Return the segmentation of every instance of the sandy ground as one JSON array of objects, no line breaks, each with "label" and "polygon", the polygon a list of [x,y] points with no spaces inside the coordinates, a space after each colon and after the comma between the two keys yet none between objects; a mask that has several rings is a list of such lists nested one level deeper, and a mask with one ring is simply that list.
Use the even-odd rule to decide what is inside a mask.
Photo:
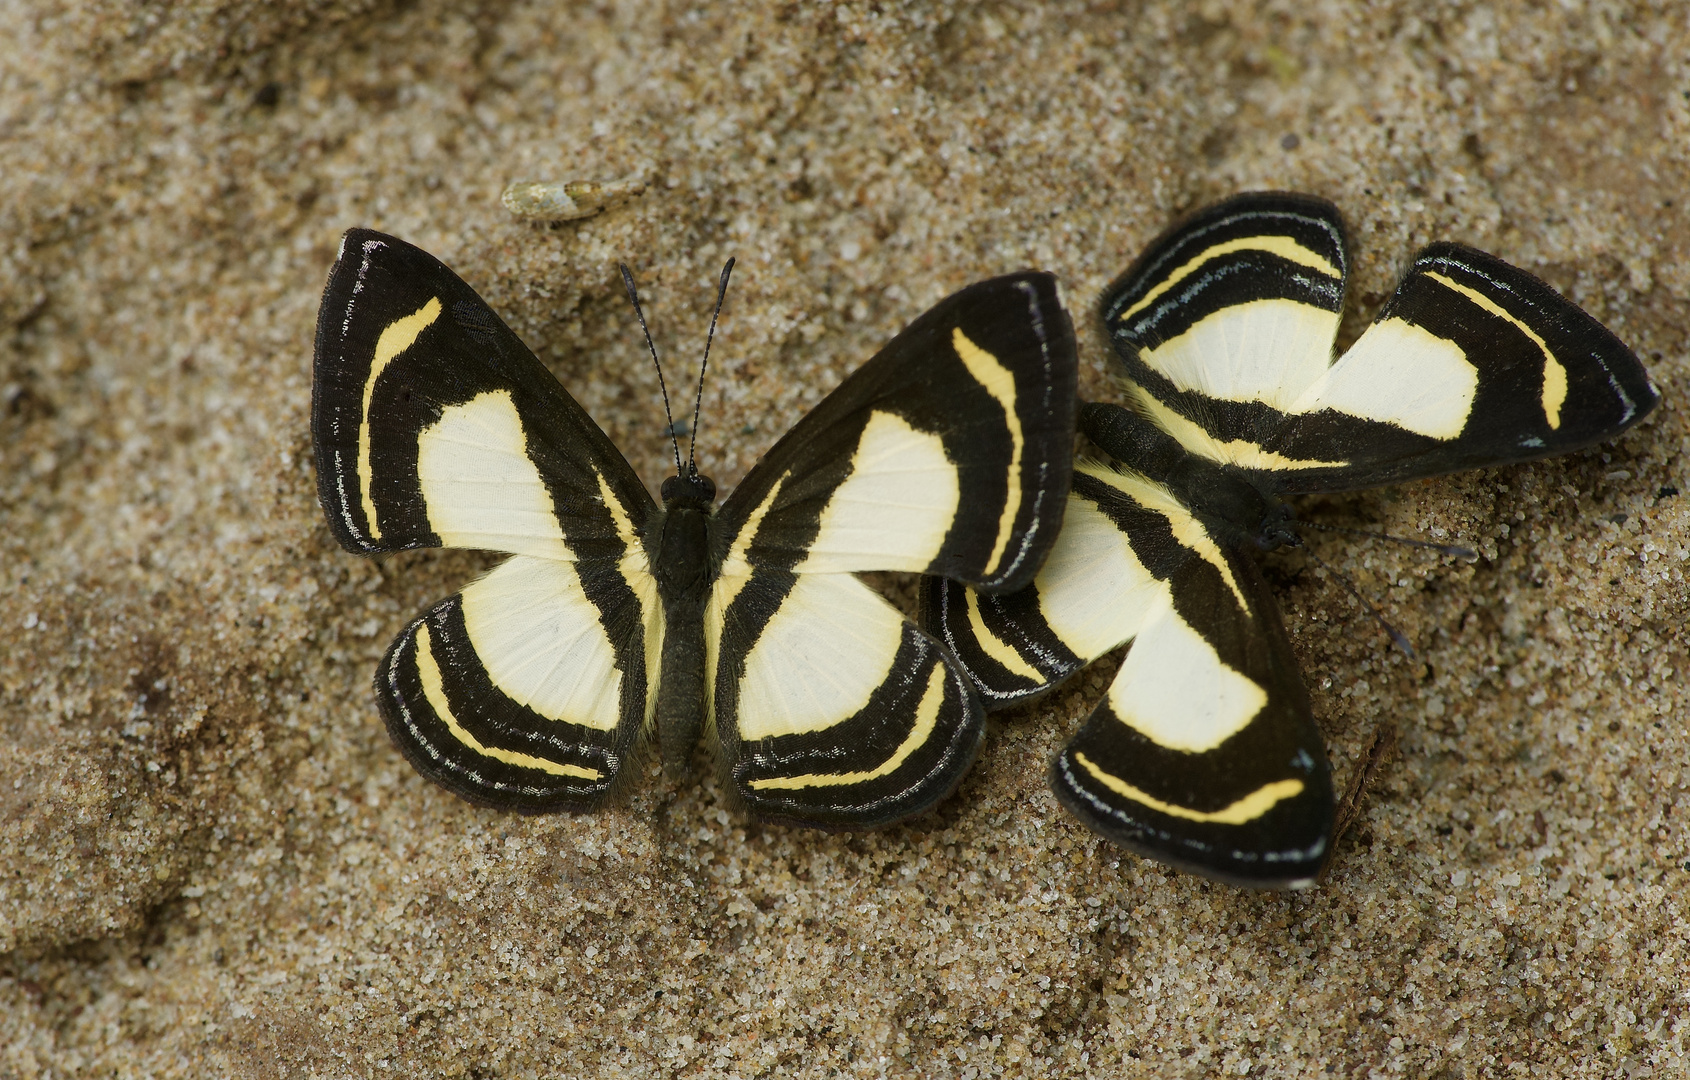
[{"label": "sandy ground", "polygon": [[[1685,726],[1690,486],[1685,302],[1690,296],[1690,7],[1681,4],[1233,3],[478,4],[205,0],[176,5],[0,1],[0,574],[0,1077],[760,1076],[1684,1076],[1690,1051],[1690,768]],[[1402,736],[1318,891],[1257,895],[1178,875],[1103,845],[1061,811],[1042,783],[1046,763],[1111,677],[1107,661],[1051,702],[999,718],[974,773],[935,814],[878,834],[831,836],[746,822],[711,782],[645,778],[623,803],[594,816],[528,818],[468,807],[421,780],[388,744],[368,686],[377,655],[410,615],[490,563],[482,554],[428,552],[363,562],[334,545],[317,509],[307,421],[314,308],[341,230],[358,224],[394,231],[445,258],[502,312],[656,485],[665,474],[662,412],[613,265],[637,267],[659,340],[683,374],[694,363],[721,260],[740,258],[706,396],[699,459],[723,486],[888,335],[944,294],[983,276],[1033,265],[1057,272],[1080,325],[1086,393],[1107,398],[1106,351],[1089,312],[1098,291],[1174,215],[1241,188],[1312,190],[1339,203],[1355,237],[1353,337],[1419,244],[1452,237],[1489,249],[1545,277],[1614,328],[1652,367],[1666,404],[1620,443],[1570,457],[1299,505],[1306,517],[1466,541],[1485,553],[1474,567],[1342,536],[1318,543],[1422,650],[1418,664],[1397,655],[1336,583],[1298,557],[1267,560],[1342,786],[1383,724]],[[602,216],[553,228],[517,222],[498,201],[512,179],[605,180],[644,177],[647,192]]]}]

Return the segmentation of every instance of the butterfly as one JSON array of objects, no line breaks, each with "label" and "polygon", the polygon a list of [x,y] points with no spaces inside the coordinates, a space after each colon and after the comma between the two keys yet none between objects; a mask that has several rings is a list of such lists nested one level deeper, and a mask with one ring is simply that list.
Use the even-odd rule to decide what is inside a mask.
[{"label": "butterfly", "polygon": [[713,483],[689,461],[663,483],[660,507],[607,436],[476,292],[433,256],[392,236],[356,228],[345,235],[321,303],[316,336],[312,422],[321,503],[334,536],[348,551],[368,555],[425,547],[485,548],[511,557],[413,620],[386,651],[375,679],[391,738],[422,774],[471,802],[531,812],[593,809],[615,789],[645,733],[657,738],[666,767],[681,772],[697,739],[713,737],[726,786],[758,817],[824,827],[876,827],[925,810],[952,791],[984,737],[980,696],[948,650],[855,576],[861,570],[951,575],[987,593],[1025,586],[1055,541],[1069,486],[1077,402],[1074,334],[1051,275],[1029,271],[976,283],[937,304],[856,371],[775,444],[718,508]]},{"label": "butterfly", "polygon": [[1166,233],[1100,298],[1100,318],[1121,362],[1129,408],[1095,402],[1081,406],[1080,428],[1099,455],[1077,462],[1061,537],[1031,587],[992,595],[932,578],[922,585],[923,624],[950,645],[992,710],[1034,697],[1123,643],[1133,642],[1107,694],[1054,760],[1049,779],[1059,800],[1091,829],[1131,851],[1222,881],[1256,887],[1304,887],[1316,881],[1331,854],[1334,804],[1324,745],[1277,609],[1249,552],[1299,543],[1284,495],[1344,491],[1565,453],[1611,439],[1649,414],[1659,395],[1639,361],[1613,334],[1538,278],[1485,253],[1449,242],[1421,250],[1373,323],[1345,353],[1333,358],[1346,282],[1347,244],[1336,206],[1305,195],[1253,192],[1212,205]]}]

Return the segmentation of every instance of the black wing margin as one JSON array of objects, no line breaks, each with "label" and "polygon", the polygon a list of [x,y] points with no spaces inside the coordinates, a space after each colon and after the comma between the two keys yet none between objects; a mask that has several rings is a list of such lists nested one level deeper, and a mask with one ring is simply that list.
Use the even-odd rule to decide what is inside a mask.
[{"label": "black wing margin", "polygon": [[922,316],[847,379],[773,447],[723,505],[716,542],[719,560],[736,548],[750,564],[812,574],[881,570],[930,573],[969,581],[987,591],[1009,591],[1031,580],[1056,537],[1069,484],[1075,424],[1077,364],[1073,331],[1051,274],[1027,272],[979,282],[949,297]]},{"label": "black wing margin", "polygon": [[651,498],[610,440],[475,291],[433,256],[397,238],[362,228],[346,233],[320,305],[316,338],[312,422],[320,498],[334,536],[349,551],[366,554],[432,546],[472,547],[566,559],[621,556],[629,527],[636,534],[652,509]]}]

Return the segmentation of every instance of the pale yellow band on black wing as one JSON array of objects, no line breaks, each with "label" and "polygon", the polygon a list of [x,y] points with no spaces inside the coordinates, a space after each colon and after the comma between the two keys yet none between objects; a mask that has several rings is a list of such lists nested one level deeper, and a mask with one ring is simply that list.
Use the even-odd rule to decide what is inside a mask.
[{"label": "pale yellow band on black wing", "polygon": [[379,336],[363,392],[359,436],[358,472],[363,505],[370,537],[378,541],[381,536],[371,492],[372,478],[369,416],[373,393],[377,380],[389,362],[410,348],[422,331],[437,319],[442,309],[440,299],[432,297],[419,310],[388,325]]},{"label": "pale yellow band on black wing", "polygon": [[548,718],[602,731],[613,731],[621,720],[621,669],[597,608],[588,598],[572,563],[529,556],[514,556],[461,591],[462,609],[469,640],[494,686],[511,699]]},{"label": "pale yellow band on black wing", "polygon": [[1205,526],[1165,488],[1136,473],[1124,469],[1118,470],[1098,462],[1076,462],[1075,469],[1116,489],[1144,508],[1160,514],[1167,520],[1175,539],[1215,567],[1234,594],[1242,611],[1249,613],[1252,607],[1234,576],[1231,567]]},{"label": "pale yellow band on black wing", "polygon": [[1040,683],[1045,680],[1036,668],[1023,659],[1018,651],[998,637],[985,622],[980,609],[978,593],[973,589],[966,589],[968,627],[976,642],[984,653],[1012,674]]},{"label": "pale yellow band on black wing", "polygon": [[853,785],[874,780],[892,773],[912,754],[922,747],[932,736],[943,701],[948,669],[944,664],[934,664],[928,685],[918,706],[910,733],[891,755],[875,769],[841,774],[812,774],[751,780],[749,786],[757,790],[788,789]]},{"label": "pale yellow band on black wing", "polygon": [[1245,729],[1268,702],[1267,690],[1225,662],[1199,630],[1187,623],[1172,603],[1171,593],[1164,592],[1137,634],[1107,695],[1113,717],[1158,745],[1178,752],[1197,753],[1212,751]]},{"label": "pale yellow band on black wing", "polygon": [[1242,402],[1259,401],[1286,412],[1303,389],[1319,380],[1331,368],[1333,345],[1340,321],[1338,312],[1290,298],[1265,298],[1225,305],[1161,344],[1140,351],[1141,360],[1181,389],[1221,400]]},{"label": "pale yellow band on black wing", "polygon": [[1458,344],[1405,320],[1393,317],[1372,324],[1321,380],[1309,387],[1287,411],[1302,415],[1330,409],[1353,416],[1390,424],[1434,439],[1454,439],[1464,430],[1477,392],[1479,373]]},{"label": "pale yellow band on black wing", "polygon": [[509,390],[486,391],[465,403],[443,409],[440,419],[418,433],[417,475],[430,525],[444,546],[495,550],[559,560],[573,559],[560,527],[552,497],[527,451],[527,433]]},{"label": "pale yellow band on black wing", "polygon": [[1003,408],[1006,426],[1011,439],[1011,459],[1008,467],[1006,499],[997,537],[988,565],[991,569],[986,576],[995,576],[1005,569],[1001,565],[1019,513],[1022,499],[1020,470],[1024,449],[1024,435],[1017,409],[1018,405],[1014,375],[992,354],[971,341],[960,328],[953,328],[953,347],[972,376]]},{"label": "pale yellow band on black wing", "polygon": [[1544,360],[1544,374],[1541,400],[1547,423],[1552,430],[1559,429],[1561,422],[1561,410],[1568,392],[1568,382],[1566,370],[1553,354],[1544,339],[1529,326],[1481,293],[1446,276],[1428,270],[1425,276],[1459,293],[1487,312],[1508,322],[1520,330],[1539,348]]},{"label": "pale yellow band on black wing", "polygon": [[[1071,492],[1065,512],[1062,530],[1036,580],[1041,615],[1054,635],[1079,658],[1090,662],[1135,636],[1159,597],[1165,596],[1169,585],[1156,579],[1135,554],[1126,533],[1088,498]],[[1105,467],[1083,461],[1076,464],[1079,471]]]},{"label": "pale yellow band on black wing", "polygon": [[458,742],[478,754],[510,765],[542,771],[552,775],[598,781],[603,777],[599,771],[570,763],[560,763],[522,753],[484,745],[461,726],[452,711],[444,689],[442,674],[432,652],[429,628],[425,622],[418,624],[415,638],[417,667],[426,699],[437,716]]},{"label": "pale yellow band on black wing", "polygon": [[[891,677],[906,625],[902,614],[851,574],[805,574],[798,577],[746,657],[739,686],[736,725],[742,742],[827,729],[855,716],[867,706],[874,691]],[[718,603],[715,610],[725,612],[727,606]]]},{"label": "pale yellow band on black wing", "polygon": [[[953,523],[961,496],[957,467],[946,454],[941,436],[916,429],[895,413],[875,411],[870,414],[853,453],[849,475],[833,491],[819,518],[818,530],[802,562],[793,568],[796,573],[835,573],[874,570],[917,572],[924,571],[938,554]],[[741,538],[753,532],[774,495],[773,490],[741,532]]]},{"label": "pale yellow band on black wing", "polygon": [[1165,293],[1190,276],[1208,262],[1238,251],[1260,250],[1314,270],[1334,279],[1343,279],[1342,271],[1327,258],[1297,242],[1293,237],[1260,235],[1228,240],[1205,249],[1166,276],[1134,304],[1118,316],[1118,321],[1125,322],[1149,306]]},{"label": "pale yellow band on black wing", "polygon": [[1257,819],[1281,802],[1300,795],[1306,785],[1298,779],[1286,779],[1268,784],[1218,811],[1209,812],[1197,811],[1157,799],[1100,768],[1081,752],[1075,752],[1072,757],[1098,782],[1116,794],[1166,815],[1195,822],[1231,825],[1243,825]]},{"label": "pale yellow band on black wing", "polygon": [[1124,387],[1140,411],[1161,428],[1172,436],[1187,450],[1217,462],[1232,464],[1245,469],[1268,471],[1341,468],[1348,462],[1292,458],[1245,440],[1218,440],[1200,425],[1168,407],[1147,390],[1132,382]]}]

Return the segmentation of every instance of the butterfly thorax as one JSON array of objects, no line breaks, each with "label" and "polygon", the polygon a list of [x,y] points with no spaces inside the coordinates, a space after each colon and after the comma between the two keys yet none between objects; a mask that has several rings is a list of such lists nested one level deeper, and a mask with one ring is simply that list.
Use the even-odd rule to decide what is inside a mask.
[{"label": "butterfly thorax", "polygon": [[651,518],[644,541],[663,609],[664,619],[655,723],[665,769],[673,775],[681,774],[702,727],[705,692],[704,614],[713,573],[710,557],[709,524],[714,511],[715,486],[709,478],[690,469],[666,480],[662,488],[663,510]]},{"label": "butterfly thorax", "polygon": [[1163,487],[1198,519],[1214,537],[1232,546],[1272,550],[1297,541],[1290,524],[1294,517],[1290,508],[1271,491],[1259,484],[1254,476],[1190,452],[1148,418],[1118,406],[1089,403],[1081,408],[1081,429],[1092,442],[1115,459]]}]

